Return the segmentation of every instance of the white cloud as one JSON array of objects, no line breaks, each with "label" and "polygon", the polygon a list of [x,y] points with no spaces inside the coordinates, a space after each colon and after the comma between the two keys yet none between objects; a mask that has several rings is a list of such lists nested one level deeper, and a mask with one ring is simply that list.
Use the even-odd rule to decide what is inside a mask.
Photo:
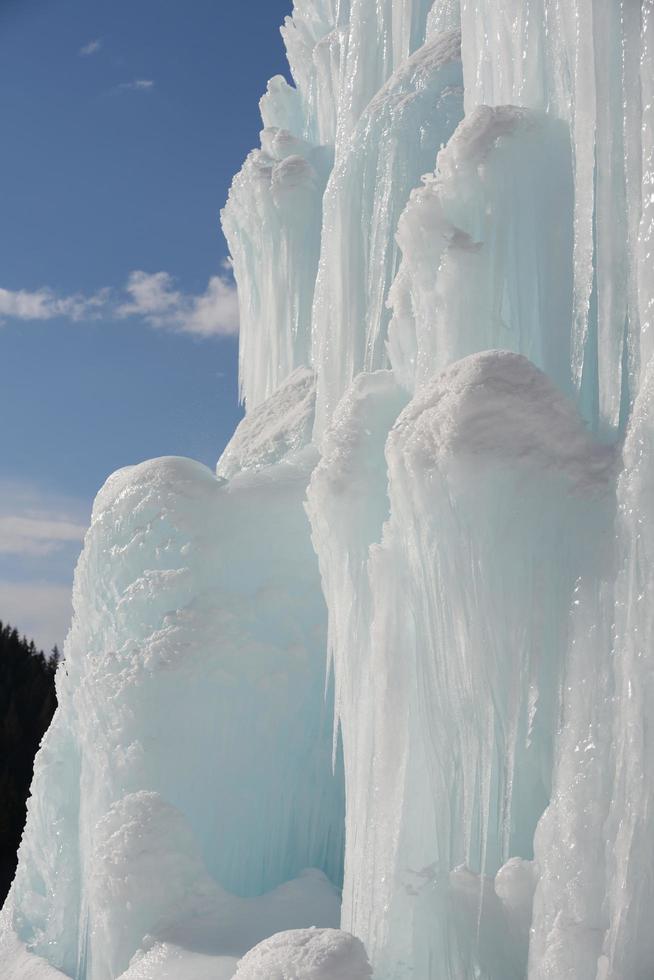
[{"label": "white cloud", "polygon": [[78,295],[67,297],[59,297],[51,290],[45,287],[31,292],[25,290],[13,291],[0,288],[0,321],[4,318],[11,318],[23,320],[45,320],[60,317],[78,321],[90,315],[107,301],[107,290],[89,297]]},{"label": "white cloud", "polygon": [[150,79],[137,79],[132,81],[120,83],[117,87],[116,91],[136,91],[151,92],[155,86],[155,82]]},{"label": "white cloud", "polygon": [[0,515],[0,554],[10,554],[26,556],[37,556],[49,554],[68,544],[82,542],[86,530],[85,526],[55,515],[15,515]]},{"label": "white cloud", "polygon": [[34,639],[36,646],[48,653],[56,643],[61,651],[70,623],[72,610],[71,605],[71,586],[44,581],[16,582],[0,578],[0,616],[5,623],[9,623],[30,639]]},{"label": "white cloud", "polygon": [[135,271],[130,274],[125,289],[130,297],[129,301],[118,307],[117,314],[122,317],[137,315],[143,316],[149,320],[156,326],[161,325],[159,321],[168,317],[172,311],[178,308],[183,301],[183,297],[181,293],[173,288],[173,280],[169,273],[161,271],[157,273],[149,274],[142,271]]},{"label": "white cloud", "polygon": [[102,40],[98,38],[90,41],[79,49],[79,55],[85,57],[91,56],[97,53],[102,47]]},{"label": "white cloud", "polygon": [[22,558],[50,555],[67,548],[78,551],[88,525],[89,507],[83,501],[43,491],[36,485],[0,479],[0,556],[16,556]]},{"label": "white cloud", "polygon": [[71,611],[71,582],[73,570],[90,516],[90,502],[52,492],[30,482],[0,479],[0,619],[10,623],[47,651],[56,643],[61,647],[69,626]]},{"label": "white cloud", "polygon": [[140,316],[153,327],[203,336],[232,335],[238,333],[238,305],[236,287],[226,276],[218,275],[211,277],[205,292],[199,295],[185,295],[174,287],[174,280],[167,272],[150,273],[135,271],[129,277],[126,290],[130,297],[128,302],[118,307],[117,315],[121,317]]},{"label": "white cloud", "polygon": [[184,324],[184,328],[187,332],[205,336],[217,334],[233,335],[238,333],[239,325],[239,319],[238,300],[236,288],[233,282],[219,275],[210,278],[206,292],[202,295],[194,298],[193,310]]},{"label": "white cloud", "polygon": [[143,271],[135,271],[130,274],[123,291],[106,288],[90,296],[79,294],[67,297],[58,296],[53,290],[44,287],[31,292],[25,290],[15,291],[0,288],[0,326],[5,320],[38,321],[50,320],[58,317],[76,322],[91,319],[131,318],[140,319],[151,327],[204,337],[237,335],[239,325],[237,291],[234,283],[227,271],[211,277],[204,292],[200,294],[187,294],[178,289],[172,276],[166,272],[147,273]]}]

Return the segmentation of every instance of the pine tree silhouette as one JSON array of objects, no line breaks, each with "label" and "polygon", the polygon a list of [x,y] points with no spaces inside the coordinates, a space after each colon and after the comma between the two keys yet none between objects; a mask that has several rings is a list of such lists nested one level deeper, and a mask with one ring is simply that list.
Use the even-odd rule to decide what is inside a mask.
[{"label": "pine tree silhouette", "polygon": [[55,675],[60,656],[56,645],[49,659],[14,628],[0,622],[0,905],[4,900],[16,870],[17,852],[26,817],[26,803],[32,778],[34,757],[56,708]]}]

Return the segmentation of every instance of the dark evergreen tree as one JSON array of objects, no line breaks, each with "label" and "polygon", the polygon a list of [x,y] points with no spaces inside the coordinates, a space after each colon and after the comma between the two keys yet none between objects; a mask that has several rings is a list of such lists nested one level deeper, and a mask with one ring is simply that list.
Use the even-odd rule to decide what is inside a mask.
[{"label": "dark evergreen tree", "polygon": [[3,902],[15,873],[17,852],[26,817],[26,803],[32,778],[34,757],[44,734],[50,724],[56,705],[54,677],[60,657],[56,646],[49,660],[36,647],[34,642],[20,637],[16,629],[0,622],[0,906]]}]

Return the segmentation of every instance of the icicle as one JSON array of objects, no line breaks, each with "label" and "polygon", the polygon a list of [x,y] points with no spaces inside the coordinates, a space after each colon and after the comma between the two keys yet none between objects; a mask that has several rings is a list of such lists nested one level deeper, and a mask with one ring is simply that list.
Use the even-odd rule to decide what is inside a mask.
[{"label": "icicle", "polygon": [[309,364],[311,306],[320,245],[321,200],[329,165],[321,151],[284,129],[264,129],[261,135],[262,149],[251,153],[232,184],[228,201],[220,216],[233,259],[234,274],[238,287],[240,319],[239,371],[241,396],[250,410],[272,395],[297,367]]}]

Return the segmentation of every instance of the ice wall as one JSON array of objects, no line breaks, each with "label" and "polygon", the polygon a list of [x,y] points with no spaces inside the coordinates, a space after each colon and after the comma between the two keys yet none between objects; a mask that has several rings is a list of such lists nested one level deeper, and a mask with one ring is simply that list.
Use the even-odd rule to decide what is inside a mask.
[{"label": "ice wall", "polygon": [[[336,679],[336,712],[343,738],[348,806],[343,922],[365,940],[379,977],[640,977],[651,971],[651,945],[644,917],[650,898],[646,762],[647,679],[638,673],[652,651],[646,607],[653,597],[648,582],[642,489],[649,421],[646,375],[652,303],[651,240],[651,4],[525,2],[510,4],[434,3],[426,23],[427,46],[460,27],[466,116],[437,156],[434,173],[415,184],[397,224],[400,263],[389,290],[383,260],[360,261],[374,252],[377,220],[384,220],[384,175],[363,195],[355,173],[346,170],[362,124],[392,83],[381,89],[338,152],[324,200],[323,237],[313,316],[313,358],[318,377],[317,433],[323,454],[309,487],[308,506],[329,609],[329,643]],[[568,401],[536,396],[546,383],[520,360],[461,359],[489,348],[509,348],[541,368]],[[375,298],[378,285],[391,311],[390,323]],[[549,446],[544,456],[535,450],[544,434]],[[356,372],[390,366],[393,374]],[[336,253],[333,278],[327,258]]]},{"label": "ice wall", "polygon": [[78,980],[152,980],[166,969],[182,980],[211,976],[320,980],[369,974],[361,940],[379,980],[651,980],[654,959],[651,740],[652,566],[654,116],[652,0],[297,0],[282,29],[293,84],[277,75],[261,99],[262,141],[235,178],[222,216],[240,294],[240,387],[247,413],[213,473],[187,460],[157,460],[116,474],[101,492],[75,580],[75,618],[58,681],[61,707],[39,755],[18,874],[0,925],[0,949],[14,973],[51,978],[53,967]]}]

